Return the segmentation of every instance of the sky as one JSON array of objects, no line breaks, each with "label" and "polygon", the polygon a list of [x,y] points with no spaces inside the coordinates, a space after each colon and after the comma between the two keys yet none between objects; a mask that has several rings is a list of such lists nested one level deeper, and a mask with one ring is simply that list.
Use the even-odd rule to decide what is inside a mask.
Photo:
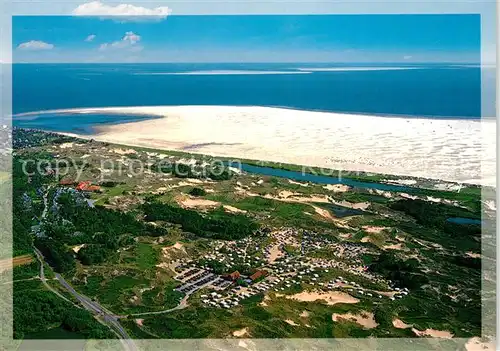
[{"label": "sky", "polygon": [[[96,2],[76,6],[68,16],[16,16],[12,18],[12,52],[13,62],[257,62],[287,62],[398,63],[435,62],[480,63],[481,24],[479,15],[456,14],[430,15],[422,14],[388,15],[370,14],[348,15],[176,15],[167,6],[141,7],[130,5],[106,5]],[[137,14],[154,16],[132,16]]]}]

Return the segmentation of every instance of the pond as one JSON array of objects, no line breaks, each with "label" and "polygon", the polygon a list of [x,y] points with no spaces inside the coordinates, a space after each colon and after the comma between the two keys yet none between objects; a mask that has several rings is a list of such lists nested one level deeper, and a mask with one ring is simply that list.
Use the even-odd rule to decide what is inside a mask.
[{"label": "pond", "polygon": [[477,219],[458,217],[451,217],[453,218],[448,218],[447,221],[453,223],[457,224],[472,225],[481,225],[482,223],[483,222],[479,219]]}]

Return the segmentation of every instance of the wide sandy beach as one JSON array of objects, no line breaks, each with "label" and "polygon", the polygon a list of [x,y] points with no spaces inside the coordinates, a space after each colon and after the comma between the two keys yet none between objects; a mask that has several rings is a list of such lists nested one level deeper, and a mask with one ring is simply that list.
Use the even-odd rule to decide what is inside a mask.
[{"label": "wide sandy beach", "polygon": [[492,120],[467,120],[385,117],[295,110],[278,108],[219,106],[152,106],[148,107],[119,107],[70,110],[85,113],[97,112],[158,115],[164,118],[99,127],[93,139],[129,145],[200,153],[204,154],[299,164],[352,171],[361,171],[428,178],[488,185],[495,185],[495,138],[496,122]]}]

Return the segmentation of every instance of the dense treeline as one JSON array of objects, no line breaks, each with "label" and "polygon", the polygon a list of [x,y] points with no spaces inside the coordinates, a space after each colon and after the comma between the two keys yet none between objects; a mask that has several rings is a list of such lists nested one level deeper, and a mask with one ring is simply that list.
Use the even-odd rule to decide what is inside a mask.
[{"label": "dense treeline", "polygon": [[180,224],[184,230],[199,236],[203,237],[227,240],[237,240],[248,236],[258,229],[258,224],[251,219],[243,215],[237,214],[229,214],[220,209],[211,212],[203,216],[199,213],[195,211],[157,202],[145,203],[142,207],[147,221],[164,221],[176,224]]},{"label": "dense treeline", "polygon": [[14,256],[32,252],[32,247],[33,241],[31,233],[31,226],[36,224],[36,218],[41,214],[43,207],[40,194],[37,190],[39,189],[52,179],[50,175],[46,176],[41,175],[36,169],[35,163],[28,163],[23,167],[23,161],[18,157],[14,157],[12,164],[12,212],[13,216],[12,221],[12,230],[13,252]]},{"label": "dense treeline", "polygon": [[82,309],[77,308],[48,291],[40,289],[40,282],[21,282],[14,285],[13,308],[13,320],[14,338],[21,339],[32,333],[37,333],[45,331],[49,328],[56,327],[60,327],[68,331],[76,332],[82,335],[86,338],[102,339],[107,338],[115,338],[114,334],[106,327],[93,318],[90,313]]},{"label": "dense treeline", "polygon": [[62,243],[69,245],[86,244],[77,254],[77,258],[84,264],[88,265],[102,263],[115,253],[118,248],[132,244],[135,236],[146,235],[160,236],[166,234],[165,229],[138,221],[132,214],[108,209],[100,206],[93,207],[78,202],[70,192],[59,196],[57,201],[59,205],[57,215],[60,220],[51,222],[44,230],[45,235]]},{"label": "dense treeline", "polygon": [[227,166],[221,165],[212,165],[207,167],[199,165],[190,165],[182,163],[171,163],[165,164],[164,162],[160,162],[152,166],[152,170],[163,173],[171,174],[179,178],[208,178],[219,181],[223,180],[227,180],[232,179],[233,173]]},{"label": "dense treeline", "polygon": [[64,244],[57,240],[52,239],[48,238],[37,238],[35,241],[35,246],[41,251],[44,256],[46,260],[55,271],[61,273],[66,273],[73,272],[75,268],[75,260],[73,255]]},{"label": "dense treeline", "polygon": [[418,199],[416,200],[399,200],[390,204],[390,208],[394,210],[401,211],[415,219],[417,223],[427,227],[435,228],[439,229],[452,228],[458,227],[446,221],[448,218],[459,217],[463,218],[480,219],[480,214],[471,211],[466,209],[450,205],[439,203],[435,203]]},{"label": "dense treeline", "polygon": [[13,128],[12,135],[12,144],[14,149],[29,147],[34,147],[41,146],[49,144],[60,144],[68,142],[72,142],[76,140],[75,138],[68,136],[59,135],[59,134],[42,131],[38,131],[30,129],[17,128]]},{"label": "dense treeline", "polygon": [[382,275],[393,282],[400,287],[406,287],[410,289],[416,289],[429,282],[427,277],[423,274],[422,274],[419,266],[419,262],[415,259],[401,260],[389,253],[385,252],[375,259],[369,267],[370,271],[381,274]]}]

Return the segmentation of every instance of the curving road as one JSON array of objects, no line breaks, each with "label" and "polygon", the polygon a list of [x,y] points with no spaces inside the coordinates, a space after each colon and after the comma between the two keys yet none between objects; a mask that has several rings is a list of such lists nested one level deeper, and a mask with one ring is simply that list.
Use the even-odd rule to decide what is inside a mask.
[{"label": "curving road", "polygon": [[[138,351],[137,347],[126,331],[121,325],[118,320],[119,316],[114,315],[103,307],[98,303],[79,293],[59,274],[54,272],[57,280],[84,308],[95,315],[98,315],[100,320],[105,324],[120,337],[122,344],[127,351]],[[64,300],[73,304],[75,304],[69,300],[51,287],[46,281],[44,270],[44,264],[45,262],[43,254],[34,246],[34,251],[40,263],[40,278],[46,287],[52,292]],[[43,196],[44,208],[42,215],[42,220],[46,217],[48,206],[47,198],[49,187]]]}]

